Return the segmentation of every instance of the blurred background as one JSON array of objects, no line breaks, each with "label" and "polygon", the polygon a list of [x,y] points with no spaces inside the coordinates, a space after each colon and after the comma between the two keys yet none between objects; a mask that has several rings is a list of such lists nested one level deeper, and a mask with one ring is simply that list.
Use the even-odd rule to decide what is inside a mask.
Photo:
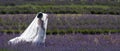
[{"label": "blurred background", "polygon": [[0,13],[3,14],[29,14],[36,13],[42,11],[40,12],[53,13],[57,14],[59,13],[63,14],[67,13],[76,14],[116,14],[116,15],[120,14],[120,7],[119,9],[120,4],[120,0],[0,0]]},{"label": "blurred background", "polygon": [[[44,51],[120,51],[120,34],[119,36],[120,30],[120,0],[0,0],[0,51],[41,51],[39,50]],[[45,48],[37,47],[32,47],[31,44],[27,43],[20,44],[13,46],[13,47],[7,44],[8,40],[9,40],[22,34],[22,33],[29,25],[35,17],[38,12],[43,12],[48,14],[48,23],[47,36],[45,44],[46,46]]]},{"label": "blurred background", "polygon": [[39,12],[43,12],[48,13],[49,17],[49,20],[47,34],[65,34],[70,33],[77,34],[75,33],[90,34],[101,34],[105,33],[106,34],[119,33],[120,31],[120,12],[120,0],[0,0],[0,33],[3,34],[21,34],[27,27],[32,21],[37,13]]}]

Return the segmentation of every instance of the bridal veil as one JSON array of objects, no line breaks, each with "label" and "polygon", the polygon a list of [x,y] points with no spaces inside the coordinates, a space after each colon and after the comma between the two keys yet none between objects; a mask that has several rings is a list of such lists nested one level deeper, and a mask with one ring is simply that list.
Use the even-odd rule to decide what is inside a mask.
[{"label": "bridal veil", "polygon": [[[44,43],[46,38],[46,32],[48,20],[47,16],[49,16],[45,13],[39,12],[31,23],[21,35],[12,39],[11,38],[8,42],[8,44],[13,44],[13,45],[17,44],[21,42],[32,42],[34,44],[40,43]],[[40,22],[38,21],[39,19],[44,23],[42,24],[37,24]],[[40,18],[42,19],[38,18],[38,14],[39,15],[42,14],[42,18]],[[43,26],[43,27],[42,28],[42,26]],[[43,30],[43,28],[44,28],[44,29]]]}]

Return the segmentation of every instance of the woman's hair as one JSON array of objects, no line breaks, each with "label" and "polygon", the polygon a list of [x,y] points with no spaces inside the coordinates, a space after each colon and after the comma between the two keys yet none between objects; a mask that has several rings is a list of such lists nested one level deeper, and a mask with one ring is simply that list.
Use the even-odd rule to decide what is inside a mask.
[{"label": "woman's hair", "polygon": [[39,12],[37,18],[41,18],[40,19],[43,17],[43,13],[40,12],[40,14]]}]

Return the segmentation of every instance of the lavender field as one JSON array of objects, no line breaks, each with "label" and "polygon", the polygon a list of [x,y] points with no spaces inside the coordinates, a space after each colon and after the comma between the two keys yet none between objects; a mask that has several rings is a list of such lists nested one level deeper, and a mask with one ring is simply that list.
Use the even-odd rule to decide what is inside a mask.
[{"label": "lavender field", "polygon": [[47,35],[46,44],[45,42],[45,47],[41,46],[37,46],[37,47],[30,45],[30,43],[24,43],[17,45],[13,46],[7,45],[7,41],[12,38],[17,36],[19,35],[4,35],[0,36],[0,51],[120,51],[120,36],[119,34],[105,35],[90,35],[74,34],[75,35],[71,34],[67,35],[69,34],[65,35]]},{"label": "lavender field", "polygon": [[7,44],[7,41],[14,37],[19,36],[25,29],[28,26],[35,16],[35,14],[3,14],[5,15],[0,15],[0,51],[120,51],[120,34],[119,36],[120,30],[120,15],[103,15],[81,14],[49,14],[48,28],[47,33],[47,37],[46,41],[45,46],[39,46],[37,47],[30,45],[32,43],[20,43],[19,45],[11,46]]},{"label": "lavender field", "polygon": [[[49,14],[48,28],[47,33],[48,34],[61,34],[74,33],[93,34],[97,33],[99,34],[108,33],[106,34],[110,33],[108,34],[113,33],[119,33],[120,31],[120,15],[99,15],[95,14],[97,15],[93,14]],[[0,15],[0,32],[3,34],[19,34],[23,32],[32,21],[35,16],[35,14],[3,14],[5,15]]]}]

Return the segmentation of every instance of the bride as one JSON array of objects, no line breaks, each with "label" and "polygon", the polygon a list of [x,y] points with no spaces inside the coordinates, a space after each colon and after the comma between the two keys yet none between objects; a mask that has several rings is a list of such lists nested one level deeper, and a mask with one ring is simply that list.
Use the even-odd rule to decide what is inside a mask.
[{"label": "bride", "polygon": [[9,40],[8,43],[8,44],[15,45],[21,42],[32,42],[32,44],[37,45],[41,43],[45,43],[46,35],[47,24],[48,20],[47,16],[49,16],[45,13],[39,12],[31,23],[23,33],[19,36]]}]

